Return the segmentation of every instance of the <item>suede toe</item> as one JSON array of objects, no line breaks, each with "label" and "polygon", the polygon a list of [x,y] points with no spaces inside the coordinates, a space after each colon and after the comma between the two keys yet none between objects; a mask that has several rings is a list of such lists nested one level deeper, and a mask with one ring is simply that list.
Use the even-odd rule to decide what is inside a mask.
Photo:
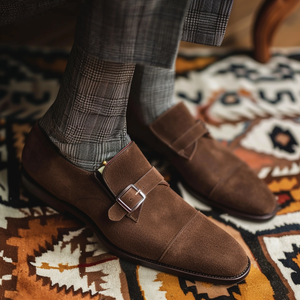
[{"label": "suede toe", "polygon": [[[186,226],[172,241],[160,259],[160,262],[170,265],[175,265],[180,268],[188,268],[193,271],[209,275],[223,277],[233,277],[238,276],[247,270],[248,266],[248,258],[241,246],[232,237],[217,226],[211,224],[210,220],[198,212],[194,217]],[[183,262],[182,258],[182,253],[187,253],[187,254]]]},{"label": "suede toe", "polygon": [[238,211],[243,212],[247,211],[248,214],[262,216],[272,214],[276,210],[277,204],[274,196],[263,181],[258,178],[246,164],[240,164],[234,171],[221,179],[213,190],[209,196],[212,200],[225,206],[229,207],[233,207]]}]

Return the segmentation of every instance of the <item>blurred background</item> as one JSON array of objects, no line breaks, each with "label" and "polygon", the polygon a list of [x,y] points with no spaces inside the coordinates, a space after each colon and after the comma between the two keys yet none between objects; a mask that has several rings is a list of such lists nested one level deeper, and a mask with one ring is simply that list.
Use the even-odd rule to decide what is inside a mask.
[{"label": "blurred background", "polygon": [[[66,2],[39,15],[34,16],[0,28],[0,44],[7,44],[30,45],[53,47],[71,47],[72,45],[77,16],[78,14],[80,1],[72,0],[67,0]],[[252,48],[252,29],[256,14],[263,0],[235,0],[224,40],[222,47],[245,48]],[[297,30],[300,26],[300,18],[298,17],[300,12],[300,6],[294,12],[287,17],[276,33],[272,45],[274,47],[289,47],[300,46],[300,36]],[[186,43],[181,43],[181,47],[210,47]]]}]

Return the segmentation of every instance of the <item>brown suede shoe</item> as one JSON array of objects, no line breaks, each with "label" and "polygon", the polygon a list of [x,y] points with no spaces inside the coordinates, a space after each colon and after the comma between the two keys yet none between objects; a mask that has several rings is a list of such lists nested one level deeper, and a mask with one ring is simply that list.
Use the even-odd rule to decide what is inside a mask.
[{"label": "brown suede shoe", "polygon": [[223,284],[236,283],[245,278],[249,271],[250,265],[249,260],[240,245],[229,235],[214,224],[202,214],[190,206],[170,188],[168,184],[156,169],[152,167],[135,144],[131,143],[107,163],[102,175],[98,172],[88,172],[78,168],[65,159],[35,124],[28,138],[23,153],[23,182],[26,188],[31,192],[54,208],[71,212],[91,227],[101,241],[112,253],[131,262],[191,279]]},{"label": "brown suede shoe", "polygon": [[160,116],[152,123],[148,126],[144,126],[139,123],[133,111],[132,106],[128,111],[127,119],[129,135],[133,138],[139,139],[156,151],[163,154],[174,165],[181,176],[183,185],[192,195],[201,201],[211,206],[221,209],[230,214],[255,221],[264,221],[273,217],[277,211],[277,204],[275,198],[263,181],[259,179],[253,171],[243,162],[217,141],[212,138],[203,123],[199,120],[195,120],[183,103],[179,103]]}]

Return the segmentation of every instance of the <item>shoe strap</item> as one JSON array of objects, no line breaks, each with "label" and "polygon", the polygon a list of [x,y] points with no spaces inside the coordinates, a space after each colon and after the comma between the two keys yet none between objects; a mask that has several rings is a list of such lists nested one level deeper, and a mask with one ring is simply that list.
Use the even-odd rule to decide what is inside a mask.
[{"label": "shoe strap", "polygon": [[200,120],[197,120],[195,124],[186,131],[174,141],[169,145],[175,152],[182,156],[184,155],[184,150],[192,145],[199,139],[205,135],[209,133],[203,124]]},{"label": "shoe strap", "polygon": [[[163,134],[161,129],[163,125],[161,121],[157,120],[160,122],[156,122],[150,125],[150,129],[157,138],[171,149],[180,156],[185,158],[191,160],[196,150],[197,142],[200,138],[204,137],[211,137],[207,129],[201,120],[197,120],[192,124],[179,136],[174,140],[172,140],[167,136]],[[194,145],[192,151],[185,151],[189,148]]]},{"label": "shoe strap", "polygon": [[133,220],[137,222],[140,214],[141,208],[148,195],[157,185],[162,184],[168,186],[170,185],[165,181],[163,176],[153,167],[137,181],[133,184],[131,184],[124,188],[116,197],[116,201],[113,205],[108,212],[108,216],[111,221],[120,221],[126,215],[130,216]]}]

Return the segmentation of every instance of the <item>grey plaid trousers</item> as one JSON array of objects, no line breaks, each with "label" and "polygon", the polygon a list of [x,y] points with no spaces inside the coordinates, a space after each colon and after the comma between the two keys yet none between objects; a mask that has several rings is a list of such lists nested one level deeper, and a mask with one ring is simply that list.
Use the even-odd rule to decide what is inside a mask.
[{"label": "grey plaid trousers", "polygon": [[[132,77],[131,93],[134,89],[136,97],[131,97],[137,107],[141,107],[143,118],[152,119],[171,105],[174,80],[172,66],[174,62],[180,38],[186,41],[218,45],[222,40],[233,0],[84,0],[77,25],[75,41],[66,72],[56,101],[40,121],[40,125],[65,156],[78,166],[88,170],[93,170],[105,159],[112,157],[128,143],[129,137],[126,131],[126,105]],[[63,0],[0,0],[0,23],[7,23],[24,16],[40,12]],[[134,65],[141,67],[137,71],[133,77]],[[107,75],[109,85],[104,81]],[[121,64],[125,68],[121,73]],[[116,72],[116,67],[120,73]]]},{"label": "grey plaid trousers", "polygon": [[[170,68],[175,58],[179,39],[180,40],[211,45],[220,45],[224,35],[233,0],[101,0],[97,1],[83,0],[76,36],[89,55],[95,56],[101,60],[125,63],[135,63]],[[23,17],[38,13],[60,3],[65,0],[0,0],[0,25],[12,22]]]}]

